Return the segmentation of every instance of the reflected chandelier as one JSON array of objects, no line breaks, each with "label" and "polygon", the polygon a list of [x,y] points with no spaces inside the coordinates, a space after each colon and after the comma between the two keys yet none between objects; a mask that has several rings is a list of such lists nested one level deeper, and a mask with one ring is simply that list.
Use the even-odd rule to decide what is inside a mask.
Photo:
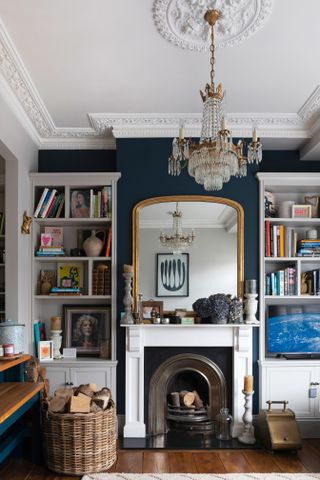
[{"label": "reflected chandelier", "polygon": [[176,208],[174,212],[169,212],[173,219],[173,229],[171,235],[165,235],[162,231],[159,238],[161,246],[168,248],[174,254],[181,254],[184,250],[192,245],[194,241],[195,237],[194,231],[190,234],[184,235],[182,231],[182,224],[181,220],[183,212],[179,211],[178,202],[176,204]]},{"label": "reflected chandelier", "polygon": [[187,166],[189,175],[195,178],[196,182],[204,186],[205,190],[209,191],[222,189],[224,183],[228,182],[231,176],[242,177],[247,176],[247,163],[259,163],[262,159],[262,145],[257,136],[256,129],[253,130],[252,142],[248,145],[247,158],[244,154],[245,141],[241,139],[235,146],[230,132],[226,127],[222,104],[224,96],[221,82],[215,87],[214,79],[215,73],[215,61],[214,28],[216,21],[222,16],[219,10],[208,10],[204,17],[211,29],[211,43],[210,48],[211,54],[210,63],[211,67],[210,76],[210,85],[206,84],[204,92],[200,91],[201,96],[204,104],[203,111],[201,133],[199,144],[194,143],[189,139],[185,139],[183,126],[179,131],[179,138],[173,139],[172,153],[168,161],[168,174],[175,176],[180,175],[181,169]]}]

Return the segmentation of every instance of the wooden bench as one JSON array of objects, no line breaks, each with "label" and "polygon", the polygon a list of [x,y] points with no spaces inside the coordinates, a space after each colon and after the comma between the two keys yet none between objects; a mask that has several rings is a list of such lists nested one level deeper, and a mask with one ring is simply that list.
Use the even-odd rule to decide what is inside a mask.
[{"label": "wooden bench", "polygon": [[[19,358],[11,360],[0,361],[0,370],[2,378],[0,384],[0,463],[20,444],[21,440],[27,436],[32,438],[33,453],[32,454],[34,462],[39,458],[40,448],[40,393],[43,388],[43,382],[35,383],[24,382],[24,363],[30,359],[32,355],[24,355]],[[25,427],[20,420],[24,414],[31,410],[32,418],[32,429]],[[15,378],[19,381],[7,381]]]}]

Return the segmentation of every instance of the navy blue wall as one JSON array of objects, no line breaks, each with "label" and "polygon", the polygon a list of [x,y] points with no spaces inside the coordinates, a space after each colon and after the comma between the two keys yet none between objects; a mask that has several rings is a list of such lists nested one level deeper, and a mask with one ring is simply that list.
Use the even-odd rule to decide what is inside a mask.
[{"label": "navy blue wall", "polygon": [[[208,194],[184,170],[179,177],[168,177],[167,172],[167,160],[171,147],[171,139],[119,139],[117,143],[117,163],[115,169],[122,174],[118,187],[118,243],[117,247],[118,275],[118,313],[123,309],[122,304],[123,290],[122,265],[132,263],[131,235],[132,209],[136,203],[146,198],[163,195],[185,194],[198,195]],[[249,168],[248,176],[243,179],[231,179],[217,195],[235,200],[243,206],[245,214],[245,278],[258,278],[259,253],[258,244],[258,182],[255,176],[258,167],[254,166]],[[113,159],[109,164],[110,158],[101,151],[97,153],[83,151],[79,152],[54,152],[42,151],[39,164],[39,171],[57,171],[57,167],[62,171],[89,171],[108,171],[113,170]],[[319,162],[299,162],[299,153],[294,151],[264,151],[264,161],[259,166],[259,171],[319,171]],[[119,414],[124,413],[125,355],[125,342],[124,329],[119,327],[117,344],[118,354],[118,377],[117,408]],[[258,378],[257,364],[258,352],[258,329],[254,329],[254,375],[257,382]],[[255,394],[255,406],[258,406],[258,396]],[[254,391],[258,392],[257,383]],[[68,157],[72,166],[68,165]]]}]

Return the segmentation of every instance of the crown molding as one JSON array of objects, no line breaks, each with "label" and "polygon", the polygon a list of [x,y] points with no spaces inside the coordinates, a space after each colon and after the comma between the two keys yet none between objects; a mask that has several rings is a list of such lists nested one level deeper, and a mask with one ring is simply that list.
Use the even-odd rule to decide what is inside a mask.
[{"label": "crown molding", "polygon": [[318,85],[299,110],[298,115],[304,120],[310,120],[313,116],[314,114],[319,113],[320,107],[320,85]]},{"label": "crown molding", "polygon": [[264,26],[271,14],[273,6],[273,0],[235,0],[231,2],[219,2],[219,6],[214,4],[218,2],[207,0],[199,2],[199,0],[188,0],[188,2],[183,2],[176,0],[155,0],[153,7],[153,16],[155,25],[159,33],[168,41],[181,48],[196,51],[204,51],[209,50],[209,45],[210,31],[206,22],[204,22],[203,14],[208,9],[217,8],[221,11],[222,16],[216,24],[215,33],[216,39],[215,43],[217,47],[232,47],[247,39],[253,35]]},{"label": "crown molding", "polygon": [[[199,137],[201,132],[201,114],[135,114],[131,113],[123,114],[111,114],[97,113],[95,114],[89,114],[91,125],[101,134],[111,129],[115,138],[139,138],[162,137],[175,137],[179,129],[179,124],[184,123],[186,136],[195,137]],[[298,114],[270,114],[260,115],[252,113],[244,114],[231,114],[226,117],[227,125],[232,131],[233,137],[251,137],[253,125],[257,127],[259,136],[266,138],[279,137],[294,138],[298,137],[304,139],[309,136],[305,129],[305,123]]]}]

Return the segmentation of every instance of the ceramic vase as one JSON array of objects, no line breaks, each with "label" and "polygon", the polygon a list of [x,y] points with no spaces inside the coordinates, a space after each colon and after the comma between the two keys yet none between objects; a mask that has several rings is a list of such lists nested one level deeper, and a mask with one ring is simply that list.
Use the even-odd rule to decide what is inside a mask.
[{"label": "ceramic vase", "polygon": [[[101,253],[105,242],[105,232],[97,232],[93,230],[90,237],[89,237],[85,240],[83,244],[83,248],[85,252],[88,257],[96,257],[100,256]],[[98,233],[103,233],[104,237],[103,241],[98,237],[95,235]]]}]

